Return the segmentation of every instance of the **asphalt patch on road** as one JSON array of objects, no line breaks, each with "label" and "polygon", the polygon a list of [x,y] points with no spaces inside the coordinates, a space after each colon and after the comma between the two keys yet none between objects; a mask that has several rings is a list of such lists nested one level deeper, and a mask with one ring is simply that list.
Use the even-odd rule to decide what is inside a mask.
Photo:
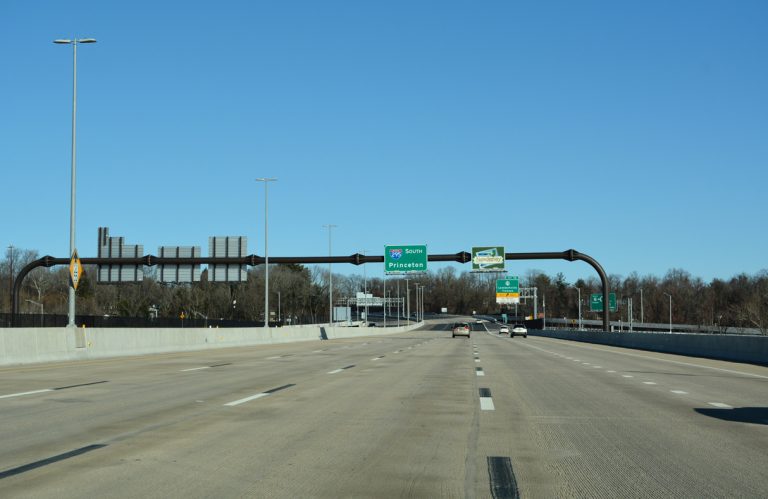
[{"label": "asphalt patch on road", "polygon": [[489,456],[487,459],[491,494],[494,499],[515,499],[519,498],[519,492],[510,457]]}]

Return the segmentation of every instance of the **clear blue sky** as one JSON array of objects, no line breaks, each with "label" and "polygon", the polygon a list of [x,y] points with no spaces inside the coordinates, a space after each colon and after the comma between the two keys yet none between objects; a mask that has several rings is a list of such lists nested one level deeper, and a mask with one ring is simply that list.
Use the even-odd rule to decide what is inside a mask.
[{"label": "clear blue sky", "polygon": [[[158,245],[200,245],[206,250],[209,235],[246,235],[249,253],[263,255],[263,187],[255,177],[278,177],[269,190],[269,253],[273,256],[324,255],[329,250],[325,224],[334,223],[333,254],[382,254],[384,244],[428,244],[429,253],[452,253],[480,245],[504,245],[507,251],[558,251],[573,248],[596,257],[610,274],[662,274],[679,267],[707,280],[768,269],[767,175],[768,137],[768,1],[623,1],[184,1],[78,2],[6,0],[0,3],[0,26],[4,49],[0,81],[1,243],[60,257],[68,255],[72,48],[51,43],[54,38],[95,37],[99,43],[78,47],[78,175],[77,246],[81,256],[95,256],[99,225],[156,255]],[[508,262],[510,273],[523,275],[528,268],[564,272],[571,280],[594,275],[586,263]],[[368,275],[381,275],[383,265],[368,265]],[[362,273],[362,269],[340,265],[334,271]]]}]

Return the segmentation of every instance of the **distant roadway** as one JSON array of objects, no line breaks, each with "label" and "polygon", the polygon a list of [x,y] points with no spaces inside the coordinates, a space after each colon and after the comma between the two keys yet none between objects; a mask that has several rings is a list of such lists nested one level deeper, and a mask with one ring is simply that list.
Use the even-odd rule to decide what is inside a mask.
[{"label": "distant roadway", "polygon": [[451,338],[449,321],[431,321],[419,331],[394,335],[5,368],[0,371],[0,497],[187,498],[274,497],[297,498],[633,497],[642,498],[768,497],[768,367],[707,360],[534,337],[512,339],[490,323],[474,324],[471,338]]}]

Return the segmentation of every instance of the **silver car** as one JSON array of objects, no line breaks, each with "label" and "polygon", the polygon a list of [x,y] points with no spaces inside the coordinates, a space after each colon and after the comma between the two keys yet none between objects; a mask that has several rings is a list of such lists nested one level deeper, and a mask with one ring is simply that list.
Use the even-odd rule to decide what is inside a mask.
[{"label": "silver car", "polygon": [[525,338],[527,338],[527,328],[523,325],[519,324],[515,324],[512,329],[510,335],[510,337],[514,337],[517,335],[521,335]]},{"label": "silver car", "polygon": [[499,334],[508,334],[509,332],[509,327],[505,325],[502,325],[499,330]]}]

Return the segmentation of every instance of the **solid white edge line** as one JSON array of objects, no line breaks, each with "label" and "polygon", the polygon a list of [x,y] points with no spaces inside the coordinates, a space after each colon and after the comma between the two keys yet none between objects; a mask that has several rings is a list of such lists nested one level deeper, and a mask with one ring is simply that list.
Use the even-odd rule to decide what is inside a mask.
[{"label": "solid white edge line", "polygon": [[495,410],[495,407],[493,401],[491,397],[479,397],[480,401],[480,409],[483,410],[491,411]]},{"label": "solid white edge line", "polygon": [[33,391],[16,393],[12,394],[4,395],[0,396],[0,399],[22,396],[40,393],[49,392],[54,390],[52,389],[43,389],[41,390],[37,390]]},{"label": "solid white edge line", "polygon": [[260,398],[265,397],[269,395],[268,393],[258,393],[258,394],[241,399],[225,404],[223,405],[228,406],[234,406],[247,402]]}]

